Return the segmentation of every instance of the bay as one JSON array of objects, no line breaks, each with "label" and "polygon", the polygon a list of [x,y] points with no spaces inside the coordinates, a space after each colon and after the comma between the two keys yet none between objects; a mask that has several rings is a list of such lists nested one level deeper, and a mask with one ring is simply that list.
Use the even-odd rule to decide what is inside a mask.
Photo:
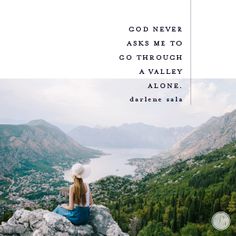
[{"label": "bay", "polygon": [[[102,151],[106,154],[104,155],[99,156],[101,157],[91,159],[88,165],[91,169],[91,173],[89,177],[87,179],[86,177],[86,182],[90,183],[98,180],[107,176],[113,175],[122,177],[128,175],[129,175],[133,176],[135,172],[136,167],[128,164],[128,160],[134,158],[149,158],[161,152],[157,149],[132,149],[110,148],[104,148],[101,150],[101,148],[93,147],[94,149],[98,149]],[[69,170],[65,170],[64,173],[64,179],[69,182]]]}]

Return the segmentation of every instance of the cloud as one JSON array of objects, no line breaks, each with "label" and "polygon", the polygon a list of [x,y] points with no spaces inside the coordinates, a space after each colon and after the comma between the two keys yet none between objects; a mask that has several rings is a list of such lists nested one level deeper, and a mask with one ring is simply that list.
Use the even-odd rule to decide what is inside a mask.
[{"label": "cloud", "polygon": [[[226,89],[222,89],[221,86],[221,80],[220,82],[216,80],[210,82],[207,80],[205,81],[195,81],[192,86],[192,106],[190,107],[188,106],[188,102],[190,98],[190,94],[188,93],[185,98],[184,101],[185,101],[182,105],[183,110],[189,113],[196,114],[201,114],[209,116],[214,116],[221,115],[227,112],[231,111],[236,108],[236,104],[235,100],[236,99],[232,100],[232,94],[230,90],[229,89],[231,88]],[[227,83],[227,81],[224,82]]]},{"label": "cloud", "polygon": [[142,97],[147,95],[151,97],[160,96],[175,95],[175,91],[169,92],[165,90],[160,91],[155,89],[147,90],[147,81],[143,80],[68,80],[0,80],[0,110],[1,108],[0,120],[23,120],[27,121],[40,118],[45,119],[52,123],[63,124],[72,126],[83,125],[95,126],[97,125],[104,126],[119,125],[123,123],[132,123],[139,122],[151,124],[159,126],[169,127],[189,125],[198,125],[213,116],[221,115],[236,108],[236,99],[234,95],[234,89],[236,80],[230,81],[220,80],[208,80],[194,81],[192,90],[193,92],[193,104],[189,106],[189,100],[188,81],[183,85],[186,87],[179,92],[184,98],[184,102],[179,104],[169,104],[143,103],[131,104],[128,99],[132,96]]}]

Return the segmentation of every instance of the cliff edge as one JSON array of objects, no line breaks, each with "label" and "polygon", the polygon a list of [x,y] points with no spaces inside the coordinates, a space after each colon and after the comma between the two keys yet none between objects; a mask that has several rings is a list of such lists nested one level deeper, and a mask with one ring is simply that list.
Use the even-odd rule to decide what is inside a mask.
[{"label": "cliff edge", "polygon": [[127,236],[128,234],[122,232],[122,231],[118,225],[114,220],[109,212],[108,208],[101,205],[93,205],[91,208],[90,220],[89,224],[81,226],[75,226],[64,217],[52,212],[46,210],[38,209],[33,211],[29,211],[24,209],[17,210],[11,218],[7,222],[0,225],[0,236],[10,235],[31,236],[69,236],[73,235],[74,236],[78,235],[83,236]]}]

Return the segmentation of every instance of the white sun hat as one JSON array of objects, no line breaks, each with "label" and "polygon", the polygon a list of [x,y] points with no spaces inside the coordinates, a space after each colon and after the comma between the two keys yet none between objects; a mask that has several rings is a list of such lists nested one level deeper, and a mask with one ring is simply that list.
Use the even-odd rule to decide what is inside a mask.
[{"label": "white sun hat", "polygon": [[74,164],[71,168],[70,173],[70,174],[73,179],[74,175],[75,177],[80,178],[86,178],[90,175],[91,171],[90,167],[87,165],[83,165],[79,163]]}]

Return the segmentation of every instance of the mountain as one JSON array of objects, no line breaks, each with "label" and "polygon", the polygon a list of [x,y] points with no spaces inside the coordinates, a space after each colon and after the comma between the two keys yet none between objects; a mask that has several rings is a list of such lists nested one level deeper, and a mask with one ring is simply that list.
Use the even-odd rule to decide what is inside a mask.
[{"label": "mountain", "polygon": [[232,112],[228,113],[220,117],[213,117],[199,127],[194,130],[187,136],[176,144],[171,151],[170,155],[178,159],[180,158],[183,159],[190,158],[196,155],[204,154],[216,149],[223,147],[224,145],[236,140],[236,109]]},{"label": "mountain", "polygon": [[[118,223],[122,230],[130,235],[147,236],[151,235],[180,236],[236,236],[236,230],[236,141],[207,154],[195,157],[189,160],[179,161],[167,167],[160,169],[157,173],[150,174],[138,181],[134,181],[123,177],[109,177],[100,180],[94,184],[94,199],[96,203],[106,205],[111,211],[114,218]],[[227,230],[220,232],[213,228],[211,224],[211,219],[214,213],[223,211],[229,214],[231,220],[231,224]]]},{"label": "mountain", "polygon": [[71,131],[69,135],[80,143],[87,146],[103,147],[124,148],[148,148],[165,149],[169,148],[179,140],[191,132],[193,128],[189,126],[177,128],[162,128],[144,124],[142,123],[136,123],[134,124],[124,124],[120,126],[116,127],[102,128],[92,128],[85,126],[79,126]]},{"label": "mountain", "polygon": [[63,132],[58,128],[42,120],[35,120],[26,124],[20,125],[0,125],[0,162],[1,174],[8,173],[16,168],[22,168],[26,166],[38,169],[43,168],[48,168],[56,164],[60,161],[61,162],[84,160],[95,156],[98,152],[94,150],[84,147]]}]

